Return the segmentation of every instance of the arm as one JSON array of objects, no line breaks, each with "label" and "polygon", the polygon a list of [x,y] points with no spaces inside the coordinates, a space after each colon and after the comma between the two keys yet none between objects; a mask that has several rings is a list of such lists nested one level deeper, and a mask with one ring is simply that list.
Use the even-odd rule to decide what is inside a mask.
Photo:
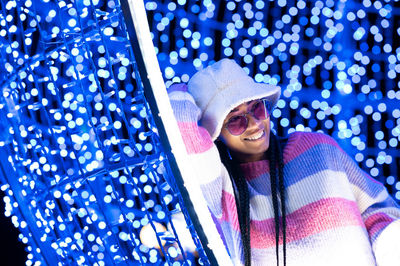
[{"label": "arm", "polygon": [[346,154],[343,151],[340,156],[352,187],[353,192],[361,213],[365,225],[368,232],[378,266],[394,265],[400,261],[400,208],[389,194],[384,186],[359,168],[353,160]]},{"label": "arm", "polygon": [[174,84],[167,90],[173,111],[183,138],[184,144],[197,173],[201,176],[201,180],[198,180],[204,196],[211,211],[216,218],[221,218],[222,214],[222,201],[223,187],[230,186],[225,182],[230,182],[229,178],[224,178],[226,170],[221,162],[218,151],[209,134],[204,128],[198,125],[198,121],[200,117],[200,110],[197,106],[192,96],[187,90],[186,84]]}]

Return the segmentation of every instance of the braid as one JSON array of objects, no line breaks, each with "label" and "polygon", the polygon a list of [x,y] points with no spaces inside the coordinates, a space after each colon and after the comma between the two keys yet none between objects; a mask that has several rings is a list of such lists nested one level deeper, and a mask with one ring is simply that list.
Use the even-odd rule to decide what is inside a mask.
[{"label": "braid", "polygon": [[[245,266],[251,266],[250,232],[250,218],[249,197],[249,193],[246,181],[240,168],[240,164],[235,158],[230,156],[228,149],[221,141],[216,141],[215,143],[219,151],[222,163],[224,164],[235,187],[234,192],[235,200],[238,213],[238,218],[243,247],[243,251]],[[279,247],[280,223],[278,199],[278,192],[281,197],[282,226],[283,244],[283,264],[286,266],[286,216],[285,189],[283,175],[283,160],[281,144],[278,138],[271,132],[270,137],[270,146],[267,152],[267,157],[269,161],[270,170],[271,193],[274,213],[275,229],[276,253],[277,265],[279,266]]]},{"label": "braid", "polygon": [[[279,186],[279,194],[281,197],[282,226],[283,244],[283,264],[286,265],[286,213],[285,194],[285,190],[283,174],[283,158],[281,144],[278,138],[271,132],[270,137],[270,146],[267,152],[268,160],[269,158],[270,168],[271,194],[273,203],[275,223],[276,251],[277,265],[279,265],[279,229],[280,225],[279,218],[278,196],[277,189]],[[276,167],[278,164],[278,176],[277,174]]]},{"label": "braid", "polygon": [[282,153],[281,146],[278,139],[275,140],[279,143],[276,144],[277,148],[279,177],[279,191],[281,198],[282,221],[283,244],[283,260],[284,266],[286,266],[286,205],[285,200],[286,202],[285,192],[285,188],[283,170],[284,166],[283,161],[283,157]]},{"label": "braid", "polygon": [[275,228],[276,255],[277,265],[279,265],[279,213],[278,200],[276,170],[276,163],[277,165],[275,153],[276,147],[276,141],[275,137],[271,132],[270,137],[270,141],[269,148],[267,152],[268,160],[269,158],[270,172],[271,195],[272,198],[274,214]]},{"label": "braid", "polygon": [[245,266],[250,266],[251,264],[250,232],[250,218],[249,197],[249,193],[248,189],[247,184],[240,168],[239,162],[235,158],[231,157],[227,148],[221,141],[215,141],[216,145],[219,151],[222,163],[223,163],[228,171],[230,178],[236,189],[234,189],[235,200],[238,213],[238,218],[240,230],[243,245],[243,251]]},{"label": "braid", "polygon": [[251,249],[250,246],[250,222],[249,193],[246,181],[244,177],[241,173],[240,165],[232,158],[234,173],[239,173],[237,180],[237,187],[239,199],[239,214],[240,228],[242,237],[244,253],[245,261],[245,266],[250,266]]}]

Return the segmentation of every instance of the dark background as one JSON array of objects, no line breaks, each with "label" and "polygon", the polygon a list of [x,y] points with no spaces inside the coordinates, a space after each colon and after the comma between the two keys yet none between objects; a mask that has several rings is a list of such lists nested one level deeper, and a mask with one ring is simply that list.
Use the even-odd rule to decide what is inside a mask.
[{"label": "dark background", "polygon": [[11,222],[11,217],[5,217],[4,212],[5,208],[3,198],[5,195],[1,190],[0,193],[0,240],[0,265],[5,266],[14,266],[25,265],[27,258],[27,253],[25,250],[26,245],[18,240],[19,231],[15,228]]}]

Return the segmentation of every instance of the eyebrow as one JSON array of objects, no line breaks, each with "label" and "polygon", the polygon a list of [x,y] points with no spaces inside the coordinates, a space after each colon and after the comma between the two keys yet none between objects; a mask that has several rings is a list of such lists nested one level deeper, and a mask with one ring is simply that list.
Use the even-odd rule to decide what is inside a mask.
[{"label": "eyebrow", "polygon": [[238,108],[235,108],[231,110],[230,113],[231,113],[235,112],[239,110]]},{"label": "eyebrow", "polygon": [[[252,103],[258,100],[253,100],[248,102],[247,101],[247,105],[246,108],[250,107],[248,106],[252,104],[255,105]],[[239,108],[235,107],[237,108],[232,109],[229,114],[230,114],[239,110]]]}]

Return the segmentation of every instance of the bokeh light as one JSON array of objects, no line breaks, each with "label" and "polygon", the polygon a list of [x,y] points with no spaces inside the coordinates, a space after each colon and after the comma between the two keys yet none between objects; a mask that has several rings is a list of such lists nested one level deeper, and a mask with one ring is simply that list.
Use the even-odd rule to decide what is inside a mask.
[{"label": "bokeh light", "polygon": [[[77,1],[21,0],[1,0],[0,5],[0,108],[1,190],[5,193],[6,215],[21,232],[19,240],[27,245],[27,265],[55,262],[98,265],[121,264],[207,264],[198,239],[187,215],[161,147],[141,85],[140,77],[127,36],[118,0],[87,0]],[[173,1],[145,0],[154,46],[167,86],[175,82],[187,82],[195,72],[222,58],[234,58],[259,82],[282,85],[282,97],[273,113],[275,130],[281,135],[297,131],[321,131],[333,136],[366,172],[385,184],[391,194],[400,202],[400,104],[400,92],[399,1],[350,0],[346,1],[322,0],[315,1],[225,0],[179,0]],[[174,219],[183,212],[186,223],[179,228],[189,227],[192,239],[180,240],[174,229]],[[185,253],[187,241],[195,243],[198,249],[195,253]]]},{"label": "bokeh light", "polygon": [[[36,0],[14,1],[0,1],[0,82],[1,86],[0,105],[0,143],[1,189],[5,195],[5,214],[20,231],[20,240],[27,245],[26,249],[28,253],[26,265],[70,265],[117,265],[156,264],[165,263],[171,265],[207,264],[207,260],[185,209],[160,143],[150,110],[144,97],[141,79],[132,50],[139,47],[130,47],[119,1],[58,1]],[[179,231],[187,231],[190,237],[180,240]],[[165,74],[172,77],[175,73],[172,68],[167,68]],[[160,22],[165,28],[169,20],[164,18]],[[183,216],[179,220],[179,228],[175,228],[174,221]]]},{"label": "bokeh light", "polygon": [[[282,85],[282,101],[273,112],[275,129],[281,136],[294,131],[321,131],[333,136],[367,173],[385,184],[391,194],[400,202],[400,192],[395,185],[400,175],[400,156],[399,152],[400,130],[400,78],[400,50],[398,46],[400,31],[399,18],[400,6],[399,1],[376,1],[362,0],[340,1],[327,0],[309,1],[281,1],[257,0],[249,2],[244,0],[208,1],[185,0],[178,3],[172,15],[163,1],[147,0],[149,20],[160,64],[163,69],[172,68],[175,74],[165,77],[168,85],[184,76],[192,76],[196,71],[225,57],[232,58],[242,65],[256,81]],[[213,40],[212,46],[193,45],[194,39],[202,44],[207,37]],[[160,43],[160,35],[169,32],[170,41],[167,45]],[[170,22],[161,30],[155,26],[164,17]],[[375,164],[366,163],[369,157]],[[171,54],[176,55],[171,65]],[[180,51],[186,51],[182,57]]]}]

